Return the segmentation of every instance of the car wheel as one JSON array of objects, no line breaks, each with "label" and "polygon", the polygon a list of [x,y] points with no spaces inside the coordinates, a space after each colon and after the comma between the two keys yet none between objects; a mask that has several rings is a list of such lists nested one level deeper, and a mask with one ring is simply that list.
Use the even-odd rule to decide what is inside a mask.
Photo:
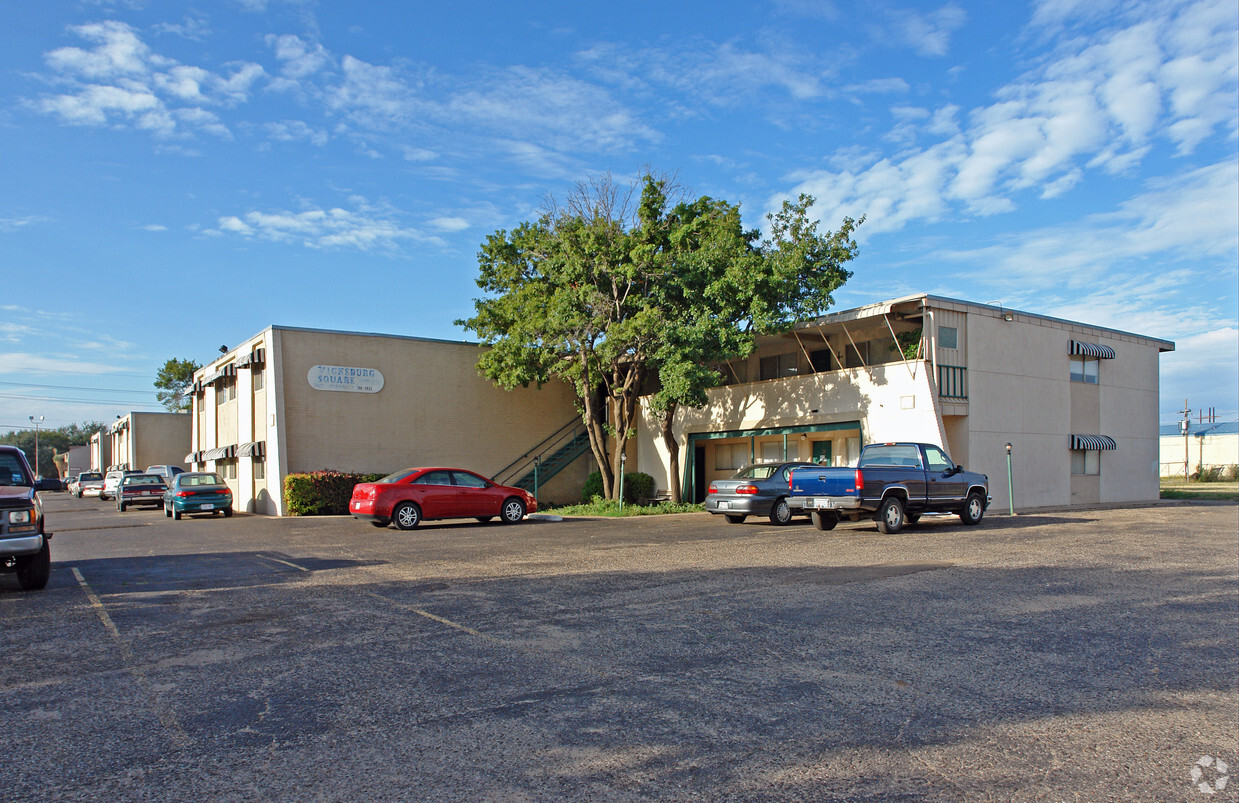
[{"label": "car wheel", "polygon": [[183,513],[173,508],[171,514],[171,515],[174,520],[181,520]]},{"label": "car wheel", "polygon": [[45,536],[43,546],[39,552],[33,555],[24,556],[16,558],[16,570],[17,578],[22,589],[27,591],[43,589],[47,584],[50,574],[50,552],[49,543]]},{"label": "car wheel", "polygon": [[985,510],[985,502],[980,494],[974,492],[969,494],[959,515],[962,522],[967,525],[975,525],[979,523],[983,517]]},{"label": "car wheel", "polygon": [[876,518],[878,530],[884,534],[896,534],[902,529],[905,519],[904,508],[901,498],[893,496],[888,496],[881,502]]},{"label": "car wheel", "polygon": [[823,531],[833,530],[838,522],[838,516],[832,513],[825,513],[818,511],[814,511],[810,513],[811,521],[816,528]]},{"label": "car wheel", "polygon": [[393,512],[393,520],[399,530],[411,530],[417,527],[421,520],[421,512],[417,505],[411,502],[406,502],[399,505]]},{"label": "car wheel", "polygon": [[524,502],[519,499],[513,497],[504,501],[501,513],[501,520],[506,524],[512,524],[520,522],[524,518],[526,510]]},{"label": "car wheel", "polygon": [[378,519],[376,520],[372,519],[369,523],[373,526],[377,528],[385,528],[390,524],[390,520],[384,519]]},{"label": "car wheel", "polygon": [[116,506],[117,511],[123,513],[126,509],[126,505],[118,500]]},{"label": "car wheel", "polygon": [[779,498],[773,505],[769,516],[771,523],[780,526],[788,524],[792,518],[792,512],[787,502],[786,498]]},{"label": "car wheel", "polygon": [[166,506],[163,508],[165,517],[171,518],[172,517],[172,513],[171,509]]},{"label": "car wheel", "polygon": [[725,518],[729,523],[734,524],[741,524],[746,520],[747,516],[745,515],[733,515],[725,514]]},{"label": "car wheel", "polygon": [[223,514],[225,518],[229,518],[233,516],[234,510],[230,507],[223,510]]}]

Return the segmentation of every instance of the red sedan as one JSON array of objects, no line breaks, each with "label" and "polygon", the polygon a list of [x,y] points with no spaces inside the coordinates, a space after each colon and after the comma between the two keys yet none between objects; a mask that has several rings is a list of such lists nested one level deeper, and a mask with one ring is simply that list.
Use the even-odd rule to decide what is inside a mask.
[{"label": "red sedan", "polygon": [[354,487],[349,506],[350,513],[356,518],[366,520],[376,527],[385,527],[393,521],[400,530],[412,530],[423,520],[473,517],[485,523],[497,516],[505,523],[518,523],[528,513],[537,511],[536,501],[530,493],[520,488],[499,485],[473,472],[452,468],[411,468],[396,472],[373,483],[359,483]]}]

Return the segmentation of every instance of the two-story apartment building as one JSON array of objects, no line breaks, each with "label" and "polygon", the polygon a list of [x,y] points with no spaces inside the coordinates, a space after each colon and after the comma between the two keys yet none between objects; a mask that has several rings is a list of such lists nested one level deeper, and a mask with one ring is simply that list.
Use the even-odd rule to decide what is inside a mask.
[{"label": "two-story apartment building", "polygon": [[[1159,355],[1175,347],[1168,341],[1045,316],[922,294],[835,313],[798,325],[789,333],[762,338],[752,356],[718,366],[724,378],[702,409],[680,409],[672,425],[682,462],[673,470],[656,419],[644,408],[627,467],[651,474],[658,489],[668,489],[671,470],[680,471],[686,498],[701,499],[709,482],[753,461],[793,458],[846,465],[855,461],[864,443],[909,440],[937,443],[970,469],[987,473],[999,509],[1011,499],[1016,509],[1157,499]],[[575,502],[593,463],[584,443],[572,393],[559,384],[503,391],[477,373],[480,345],[453,341],[271,326],[198,371],[193,391],[192,445],[184,460],[193,469],[219,471],[233,488],[239,510],[281,515],[283,476],[320,469],[374,473],[432,464],[467,467],[507,483],[538,481],[535,466],[541,469],[540,499]],[[1007,444],[1011,445],[1011,483],[1008,489]]]},{"label": "two-story apartment building", "polygon": [[[1066,320],[929,295],[916,295],[832,314],[801,324],[787,334],[764,338],[749,358],[720,366],[726,383],[710,392],[706,407],[679,411],[673,429],[681,450],[684,494],[703,499],[708,483],[751,461],[785,458],[851,465],[864,443],[912,440],[943,445],[958,463],[989,475],[995,503],[1004,508],[1008,502],[1007,443],[1011,444],[1011,496],[1017,509],[1157,499],[1158,495],[1158,401],[1159,355],[1175,347],[1167,341]],[[638,467],[665,488],[670,468],[659,428],[647,411],[637,440]]]},{"label": "two-story apartment building", "polygon": [[476,364],[481,350],[476,344],[398,336],[271,326],[227,352],[194,375],[192,445],[184,460],[192,469],[217,471],[232,488],[237,510],[282,515],[282,479],[289,474],[325,469],[362,473],[386,473],[414,466],[457,466],[513,483],[524,478],[535,449],[553,448],[574,458],[538,488],[540,499],[577,502],[589,466],[578,443],[566,442],[556,433],[569,432],[579,419],[570,390],[558,383],[505,391],[479,375]]},{"label": "two-story apartment building", "polygon": [[105,467],[133,470],[143,470],[152,465],[180,465],[190,445],[191,416],[185,413],[157,412],[131,412],[117,419],[108,429],[110,463]]}]

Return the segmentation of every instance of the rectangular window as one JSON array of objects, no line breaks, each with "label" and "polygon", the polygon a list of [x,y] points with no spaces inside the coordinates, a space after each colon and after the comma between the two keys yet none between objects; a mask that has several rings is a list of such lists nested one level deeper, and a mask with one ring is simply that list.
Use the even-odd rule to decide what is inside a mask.
[{"label": "rectangular window", "polygon": [[1097,450],[1071,450],[1071,475],[1100,475],[1100,458],[1101,452]]},{"label": "rectangular window", "polygon": [[846,352],[845,357],[847,368],[854,368],[863,367],[868,364],[868,342],[861,342],[857,347],[849,343],[845,348]]},{"label": "rectangular window", "polygon": [[257,458],[253,462],[253,475],[255,480],[265,480],[265,459]]},{"label": "rectangular window", "polygon": [[760,363],[761,381],[798,375],[798,356],[795,352],[786,354],[777,355],[761,358]]},{"label": "rectangular window", "polygon": [[938,348],[958,350],[958,329],[955,327],[940,326],[938,328]]},{"label": "rectangular window", "polygon": [[1100,362],[1098,358],[1079,355],[1072,355],[1070,359],[1070,381],[1092,384],[1098,384],[1099,378],[1099,366]]},{"label": "rectangular window", "polygon": [[722,471],[739,469],[748,462],[749,448],[746,443],[737,443],[733,444],[715,444],[715,470]]},{"label": "rectangular window", "polygon": [[809,353],[810,364],[813,372],[826,372],[832,370],[833,362],[833,358],[829,349],[821,349]]},{"label": "rectangular window", "polygon": [[235,480],[237,476],[237,463],[235,459],[227,459],[216,461],[216,470],[225,479],[230,479]]},{"label": "rectangular window", "polygon": [[216,404],[220,405],[236,399],[236,377],[225,377],[216,387]]},{"label": "rectangular window", "polygon": [[738,360],[727,363],[723,363],[715,368],[722,375],[721,384],[725,386],[729,385],[742,384],[748,382],[748,365],[746,360]]},{"label": "rectangular window", "polygon": [[263,369],[254,369],[252,372],[252,386],[254,391],[258,391],[263,389],[265,384],[264,373]]},{"label": "rectangular window", "polygon": [[763,462],[777,462],[783,460],[783,442],[781,441],[771,441],[763,442],[761,446],[761,454]]}]

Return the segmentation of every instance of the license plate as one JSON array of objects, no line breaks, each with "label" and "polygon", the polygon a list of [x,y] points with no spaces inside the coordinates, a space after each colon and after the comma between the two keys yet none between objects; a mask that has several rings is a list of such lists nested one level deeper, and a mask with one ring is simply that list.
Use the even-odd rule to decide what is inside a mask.
[{"label": "license plate", "polygon": [[812,499],[809,506],[818,509],[828,509],[833,508],[833,501],[829,499]]},{"label": "license plate", "polygon": [[722,510],[726,509],[730,509],[730,503],[727,501],[718,501],[718,509]]},{"label": "license plate", "polygon": [[201,510],[213,510],[215,506],[212,504],[202,504],[200,507]]}]

